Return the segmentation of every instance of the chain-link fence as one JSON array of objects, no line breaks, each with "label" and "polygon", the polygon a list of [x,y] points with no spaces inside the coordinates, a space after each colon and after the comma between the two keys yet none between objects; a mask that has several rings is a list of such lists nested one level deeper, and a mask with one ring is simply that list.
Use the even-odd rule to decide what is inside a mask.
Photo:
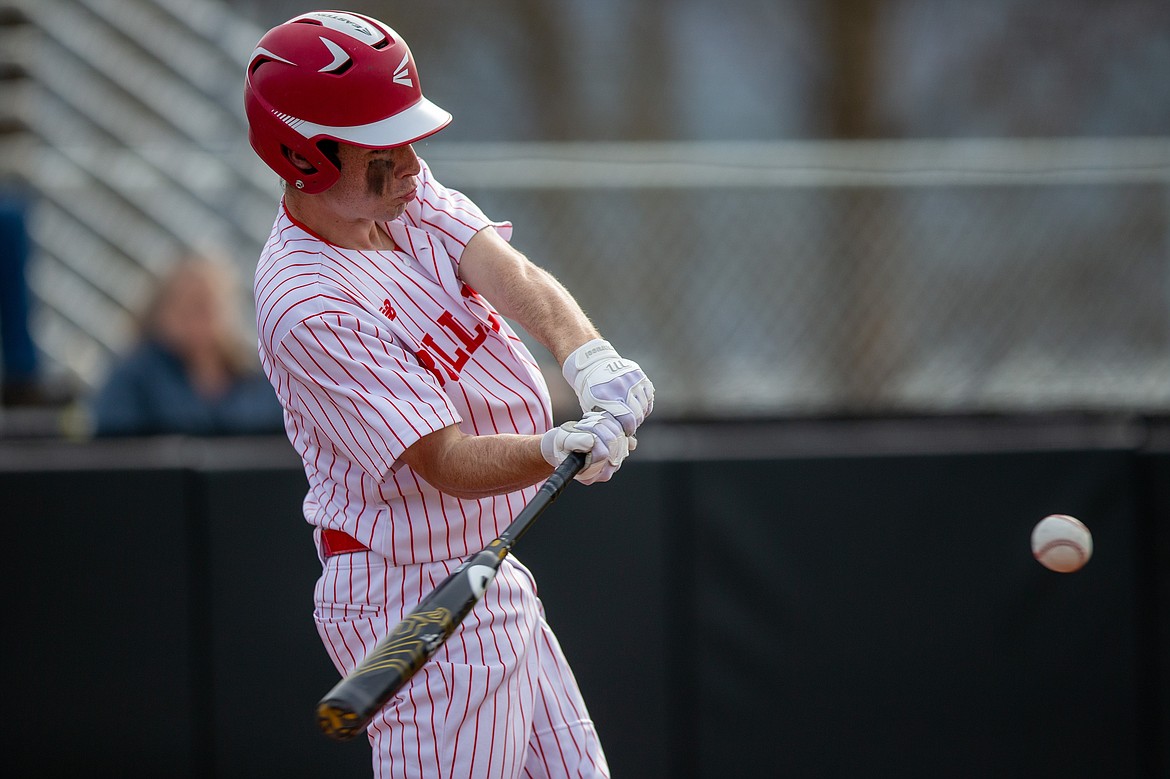
[{"label": "chain-link fence", "polygon": [[[658,386],[657,418],[1053,410],[1170,412],[1170,143],[1156,97],[1163,81],[1135,78],[1161,57],[1160,10],[1115,14],[1085,50],[1110,54],[1109,83],[1080,102],[1034,106],[1033,91],[1010,91],[1022,103],[999,115],[967,81],[936,77],[924,62],[993,84],[973,63],[989,62],[994,77],[1005,54],[975,38],[954,44],[965,57],[951,62],[928,45],[918,59],[891,57],[899,77],[877,81],[858,94],[892,99],[916,72],[930,89],[954,88],[950,120],[1038,112],[1054,122],[972,126],[999,131],[1152,132],[1150,137],[859,142],[461,144],[458,126],[417,146],[442,182],[472,195],[490,215],[515,221],[515,245],[561,278],[620,350],[642,362]],[[244,290],[280,195],[274,178],[247,146],[237,75],[264,27],[245,24],[223,3],[174,0],[128,4],[97,0],[20,0],[0,24],[0,64],[9,63],[1,120],[0,182],[18,181],[34,200],[30,225],[36,252],[27,275],[38,306],[32,335],[49,363],[92,390],[133,332],[132,309],[181,248],[210,242],[238,257]],[[625,97],[655,116],[669,105],[647,105],[661,93],[674,94],[675,107],[703,106],[722,132],[760,104],[759,94],[734,90],[704,64],[703,71],[681,70],[673,91],[654,77]],[[880,23],[871,31],[890,53],[939,40],[932,28],[964,17],[912,14],[904,3],[905,30],[892,36]],[[485,48],[476,50],[493,86],[507,73],[532,73],[531,63],[473,25]],[[771,41],[774,29],[821,31],[819,11],[781,18],[757,2],[757,37]],[[469,50],[435,14],[419,12],[435,51],[432,62],[452,61]],[[530,111],[545,116],[568,86],[552,76],[531,91]],[[623,112],[582,101],[579,89],[557,126]],[[901,135],[948,131],[928,110],[906,110]],[[786,118],[821,104],[769,92],[766,102]],[[461,67],[445,77],[436,65],[434,85],[464,85],[448,94],[485,88]],[[816,125],[784,128],[765,123],[744,137],[817,136]],[[576,2],[593,22],[573,30],[587,40],[618,18]],[[996,39],[1012,4],[968,19]],[[1028,38],[1005,67],[1014,85],[1035,46]],[[498,108],[495,86],[483,103],[514,126],[528,127],[522,113]],[[710,8],[692,2],[679,12],[706,31]],[[629,73],[664,73],[669,46]],[[1130,117],[1120,124],[1073,121],[1096,111]],[[585,80],[619,87],[626,79],[599,79],[572,58]],[[907,105],[936,107],[939,95],[929,90]],[[1064,40],[1042,38],[1053,63]],[[794,70],[803,84],[823,69]],[[527,18],[526,4],[511,4],[511,13]],[[692,99],[700,81],[709,99]],[[548,130],[542,137],[584,137]]]},{"label": "chain-link fence", "polygon": [[1156,140],[738,145],[604,145],[423,149],[441,180],[470,194],[492,216],[515,221],[514,244],[560,277],[619,349],[642,362],[657,384],[661,416],[752,417],[812,413],[990,412],[1030,410],[1170,411],[1170,142]]},{"label": "chain-link fence", "polygon": [[[490,216],[515,222],[514,245],[560,278],[620,351],[642,363],[659,388],[655,418],[748,418],[831,414],[967,413],[1071,410],[1163,413],[1170,410],[1170,138],[1047,141],[801,142],[750,144],[468,144],[432,142],[418,146],[441,182],[470,194]],[[41,313],[39,342],[52,359],[94,386],[114,344],[83,345],[100,331],[70,326],[67,338],[51,339],[53,322],[78,319],[73,307]],[[270,194],[252,194],[256,225],[251,239],[227,248],[239,259],[245,289],[279,195],[274,175]],[[259,165],[249,148],[218,152],[218,164],[250,173]],[[79,239],[72,246],[79,284],[91,248]],[[34,293],[61,286],[47,283],[47,263],[34,277]],[[226,183],[211,183],[205,199],[214,202]]]}]

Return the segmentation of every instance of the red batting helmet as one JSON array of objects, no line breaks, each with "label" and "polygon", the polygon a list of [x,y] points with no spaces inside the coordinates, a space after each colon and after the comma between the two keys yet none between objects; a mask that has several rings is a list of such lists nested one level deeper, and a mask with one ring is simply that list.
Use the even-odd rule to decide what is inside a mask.
[{"label": "red batting helmet", "polygon": [[[245,89],[245,107],[249,123],[249,139],[255,151],[280,177],[309,194],[326,190],[340,177],[338,167],[317,147],[320,140],[329,139],[370,148],[387,148],[408,144],[439,131],[451,121],[451,115],[422,96],[416,65],[407,44],[393,29],[369,17],[349,12],[321,11],[302,14],[266,32],[248,61]],[[287,160],[285,148],[305,156],[316,172],[304,172]]]}]

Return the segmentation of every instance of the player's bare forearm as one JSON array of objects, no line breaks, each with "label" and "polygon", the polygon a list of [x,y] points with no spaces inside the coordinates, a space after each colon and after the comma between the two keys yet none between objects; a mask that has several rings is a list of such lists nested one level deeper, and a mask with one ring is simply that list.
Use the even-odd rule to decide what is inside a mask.
[{"label": "player's bare forearm", "polygon": [[548,349],[560,364],[576,348],[587,341],[601,336],[567,289],[550,273],[534,264],[504,241],[491,227],[479,232],[466,246],[460,264],[460,276],[473,288],[482,294],[500,313],[516,322]]},{"label": "player's bare forearm", "polygon": [[408,448],[401,459],[433,487],[456,498],[477,499],[515,491],[546,479],[553,470],[541,453],[541,437],[536,435],[501,434],[477,436],[465,434],[452,426],[427,435]]}]

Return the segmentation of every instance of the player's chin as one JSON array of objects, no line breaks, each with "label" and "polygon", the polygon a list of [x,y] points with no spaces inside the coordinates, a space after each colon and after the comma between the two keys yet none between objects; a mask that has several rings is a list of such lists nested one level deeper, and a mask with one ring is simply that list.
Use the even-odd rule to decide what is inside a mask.
[{"label": "player's chin", "polygon": [[402,216],[406,209],[406,203],[392,202],[384,205],[381,209],[382,213],[379,221],[393,221]]},{"label": "player's chin", "polygon": [[388,219],[396,219],[404,213],[408,205],[416,197],[416,190],[413,189],[404,195],[396,197],[384,202],[384,209],[392,215]]}]

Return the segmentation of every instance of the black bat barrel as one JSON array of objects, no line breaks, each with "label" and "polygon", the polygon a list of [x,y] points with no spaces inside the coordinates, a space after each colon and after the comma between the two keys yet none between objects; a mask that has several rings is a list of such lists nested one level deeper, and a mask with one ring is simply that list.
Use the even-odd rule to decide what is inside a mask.
[{"label": "black bat barrel", "polygon": [[489,546],[466,560],[418,604],[366,657],[359,665],[318,702],[317,711],[318,727],[327,735],[338,740],[349,740],[364,732],[370,720],[430,658],[476,604],[495,575],[506,551]]},{"label": "black bat barrel", "polygon": [[319,727],[328,737],[348,741],[361,733],[376,714],[433,655],[480,599],[514,544],[556,498],[585,463],[585,454],[572,452],[556,469],[503,533],[485,548],[467,559],[416,606],[359,664],[319,701],[316,712]]}]

